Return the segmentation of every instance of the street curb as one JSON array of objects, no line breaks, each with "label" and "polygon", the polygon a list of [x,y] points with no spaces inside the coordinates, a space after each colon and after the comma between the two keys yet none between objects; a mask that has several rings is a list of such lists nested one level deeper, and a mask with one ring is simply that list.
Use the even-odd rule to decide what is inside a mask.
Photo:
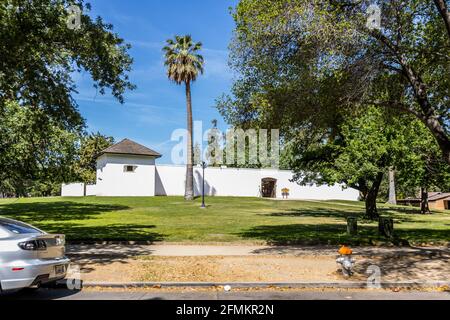
[{"label": "street curb", "polygon": [[[223,287],[227,285],[231,286],[233,288],[282,288],[315,289],[323,289],[327,288],[340,289],[368,289],[367,282],[345,282],[323,283],[298,282],[294,283],[284,283],[270,282],[266,283],[261,282],[257,283],[226,283],[204,282],[129,282],[125,283],[103,282],[83,282],[83,287],[86,288],[131,288],[184,288],[191,287],[200,288]],[[424,283],[414,282],[385,282],[380,284],[381,288],[394,288],[417,289],[450,287],[450,281],[437,281]]]}]

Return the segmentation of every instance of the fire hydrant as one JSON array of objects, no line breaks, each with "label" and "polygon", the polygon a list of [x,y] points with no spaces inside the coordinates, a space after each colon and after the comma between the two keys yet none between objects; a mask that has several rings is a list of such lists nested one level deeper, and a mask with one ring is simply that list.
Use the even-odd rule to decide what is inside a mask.
[{"label": "fire hydrant", "polygon": [[339,256],[336,260],[337,263],[341,265],[342,272],[344,276],[345,277],[349,277],[354,274],[353,273],[353,265],[355,261],[352,257],[353,250],[348,247],[344,245],[338,250]]}]

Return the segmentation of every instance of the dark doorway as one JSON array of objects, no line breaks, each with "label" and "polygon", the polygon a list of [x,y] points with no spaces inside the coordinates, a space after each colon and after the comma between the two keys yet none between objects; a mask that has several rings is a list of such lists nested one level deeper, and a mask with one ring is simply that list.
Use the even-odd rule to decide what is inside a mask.
[{"label": "dark doorway", "polygon": [[261,193],[262,197],[267,198],[276,198],[276,184],[277,180],[273,178],[263,178],[261,184]]}]

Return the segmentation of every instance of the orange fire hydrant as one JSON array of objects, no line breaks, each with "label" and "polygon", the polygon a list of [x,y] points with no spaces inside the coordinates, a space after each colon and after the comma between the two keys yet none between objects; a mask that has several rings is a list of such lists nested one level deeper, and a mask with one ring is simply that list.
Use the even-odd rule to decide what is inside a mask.
[{"label": "orange fire hydrant", "polygon": [[353,252],[351,248],[350,248],[345,245],[344,245],[338,250],[339,256],[336,260],[337,263],[341,265],[342,272],[345,277],[349,277],[354,274],[353,273],[353,265],[355,261],[352,257]]}]

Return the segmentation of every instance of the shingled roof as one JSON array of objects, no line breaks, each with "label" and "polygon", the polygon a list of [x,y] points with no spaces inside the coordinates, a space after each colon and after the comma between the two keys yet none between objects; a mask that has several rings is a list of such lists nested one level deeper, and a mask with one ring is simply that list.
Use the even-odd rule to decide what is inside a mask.
[{"label": "shingled roof", "polygon": [[102,151],[99,155],[100,156],[104,154],[124,154],[131,155],[150,156],[160,158],[162,155],[155,151],[128,139],[125,139],[120,142]]},{"label": "shingled roof", "polygon": [[432,195],[429,194],[429,201],[435,201],[447,198],[450,198],[450,193],[446,193],[438,192]]},{"label": "shingled roof", "polygon": [[[428,195],[428,201],[431,202],[440,200],[448,198],[449,198],[450,201],[450,193],[440,192],[429,192]],[[419,202],[422,200],[419,198],[414,198],[410,197],[403,200],[399,200],[401,201],[412,202]]]}]

